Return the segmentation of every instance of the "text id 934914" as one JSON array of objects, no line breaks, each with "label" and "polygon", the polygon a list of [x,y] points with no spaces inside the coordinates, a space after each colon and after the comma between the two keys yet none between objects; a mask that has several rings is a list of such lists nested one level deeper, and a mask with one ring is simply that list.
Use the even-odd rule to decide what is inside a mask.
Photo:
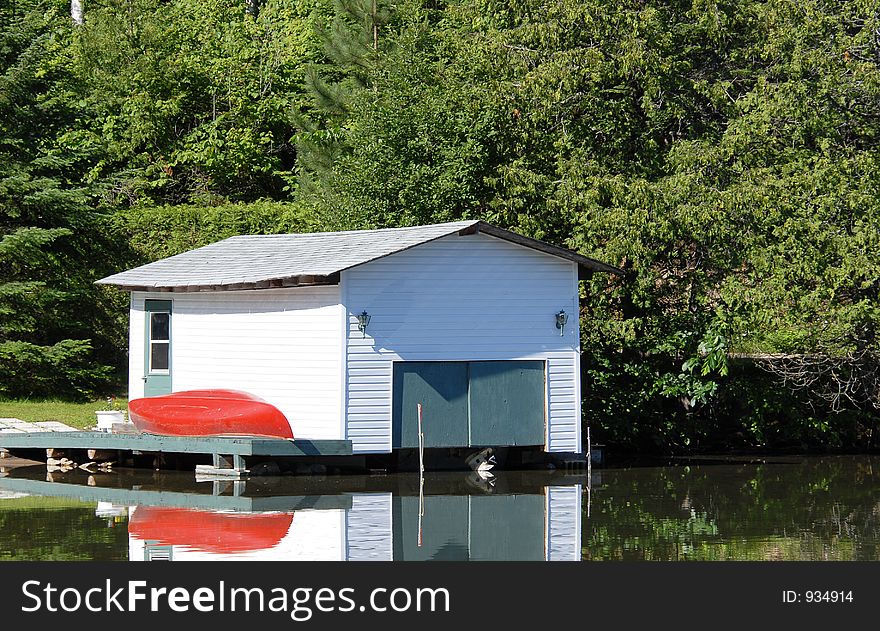
[{"label": "text id 934914", "polygon": [[845,589],[832,590],[822,589],[817,589],[813,590],[783,590],[782,595],[782,602],[788,604],[844,604],[853,603],[855,600],[853,591]]}]

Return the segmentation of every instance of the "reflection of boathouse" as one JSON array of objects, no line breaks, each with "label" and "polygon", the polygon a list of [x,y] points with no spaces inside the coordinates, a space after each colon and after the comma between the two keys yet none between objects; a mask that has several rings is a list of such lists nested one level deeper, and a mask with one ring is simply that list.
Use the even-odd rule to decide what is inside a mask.
[{"label": "reflection of boathouse", "polygon": [[129,558],[134,561],[167,559],[361,560],[580,560],[581,552],[582,511],[586,509],[583,476],[569,476],[557,471],[505,472],[487,481],[475,473],[433,473],[423,476],[402,474],[383,476],[281,477],[268,480],[197,482],[185,474],[131,471],[108,475],[90,475],[80,471],[49,475],[39,470],[36,477],[27,467],[0,479],[0,492],[63,498],[96,503],[95,517],[114,520],[120,527],[127,521]]},{"label": "reflection of boathouse", "polygon": [[337,507],[310,508],[288,512],[237,513],[148,506],[132,508],[129,520],[130,560],[329,560],[580,560],[581,485],[547,487],[545,494],[489,495],[437,495],[424,497],[420,507],[419,496],[397,496],[390,493],[359,493],[337,496]]}]

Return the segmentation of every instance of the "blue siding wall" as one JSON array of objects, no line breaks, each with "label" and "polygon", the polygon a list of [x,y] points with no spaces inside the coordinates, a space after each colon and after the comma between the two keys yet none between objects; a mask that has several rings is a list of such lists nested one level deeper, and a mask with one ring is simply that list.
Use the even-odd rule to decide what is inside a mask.
[{"label": "blue siding wall", "polygon": [[[448,236],[341,273],[342,302],[347,314],[346,367],[344,378],[346,431],[356,453],[391,451],[392,445],[393,361],[445,361],[542,360],[547,362],[547,433],[544,439],[545,448],[552,451],[581,451],[580,411],[578,289],[575,263],[484,235]],[[358,330],[356,315],[365,309],[372,317],[365,336]],[[564,308],[570,319],[562,334],[555,326],[555,313]]]}]

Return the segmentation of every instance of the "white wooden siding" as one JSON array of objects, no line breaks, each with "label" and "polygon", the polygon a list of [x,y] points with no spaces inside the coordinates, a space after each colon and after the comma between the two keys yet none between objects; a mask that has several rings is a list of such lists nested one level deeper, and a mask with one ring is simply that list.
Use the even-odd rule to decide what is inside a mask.
[{"label": "white wooden siding", "polygon": [[343,427],[341,417],[342,343],[340,331],[344,321],[337,285],[270,290],[175,293],[133,293],[131,317],[130,397],[143,396],[144,336],[144,299],[172,300],[172,347],[171,366],[173,391],[209,388],[229,388],[250,392],[277,406],[287,416],[296,438],[343,439]]},{"label": "white wooden siding", "polygon": [[[461,237],[453,235],[342,272],[342,300],[348,315],[346,350],[346,437],[352,440],[354,453],[391,451],[392,361],[517,360],[543,360],[547,362],[548,451],[581,452],[580,421],[578,294],[576,263],[482,234]],[[365,309],[372,317],[365,337],[358,331],[356,315]],[[563,336],[555,326],[555,314],[562,308],[570,316]]]},{"label": "white wooden siding", "polygon": [[393,561],[392,493],[360,493],[352,495],[352,507],[346,513],[346,561]]},{"label": "white wooden siding", "polygon": [[581,550],[582,506],[582,485],[577,485],[567,486],[547,487],[546,491],[547,547],[546,557],[548,561],[580,561],[582,556]]}]

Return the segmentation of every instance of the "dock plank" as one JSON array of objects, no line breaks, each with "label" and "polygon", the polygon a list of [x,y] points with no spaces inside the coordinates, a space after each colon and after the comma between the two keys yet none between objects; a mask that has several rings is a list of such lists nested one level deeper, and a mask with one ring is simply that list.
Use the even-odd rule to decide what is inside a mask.
[{"label": "dock plank", "polygon": [[0,434],[0,447],[11,449],[69,448],[80,449],[134,450],[143,452],[216,454],[250,456],[317,456],[328,455],[339,456],[352,454],[351,440],[313,440],[297,439],[291,440],[245,437],[183,437],[146,434],[111,434],[99,432],[74,431],[70,432],[35,432]]}]

